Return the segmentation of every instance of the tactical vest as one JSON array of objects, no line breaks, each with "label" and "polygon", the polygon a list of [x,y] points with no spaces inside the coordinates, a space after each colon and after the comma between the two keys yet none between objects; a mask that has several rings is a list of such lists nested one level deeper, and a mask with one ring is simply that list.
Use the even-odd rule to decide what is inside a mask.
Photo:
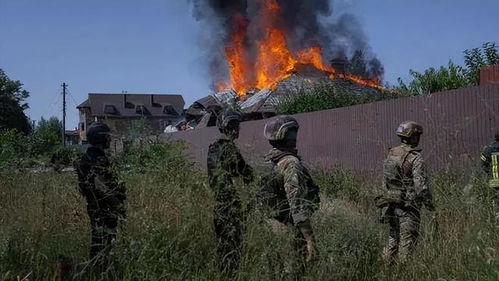
[{"label": "tactical vest", "polygon": [[402,145],[391,149],[386,160],[385,160],[383,169],[386,192],[387,193],[383,196],[386,202],[400,203],[404,201],[409,201],[413,200],[415,196],[413,176],[412,171],[413,163],[416,157],[421,150],[404,145]]},{"label": "tactical vest", "polygon": [[[267,172],[260,178],[260,191],[258,197],[260,203],[270,208],[271,212],[271,217],[283,223],[294,223],[290,214],[290,207],[284,187],[284,180],[282,175],[277,170],[277,163],[271,162],[266,170]],[[307,188],[307,192],[305,199],[307,202],[307,208],[313,213],[319,208],[320,202],[320,188],[315,183],[307,170],[305,168],[304,175]]]}]

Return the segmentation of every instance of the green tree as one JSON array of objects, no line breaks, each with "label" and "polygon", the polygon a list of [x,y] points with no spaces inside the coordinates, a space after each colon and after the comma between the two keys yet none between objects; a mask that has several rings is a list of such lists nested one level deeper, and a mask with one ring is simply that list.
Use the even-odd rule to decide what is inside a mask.
[{"label": "green tree", "polygon": [[478,85],[480,81],[480,69],[485,66],[499,64],[499,53],[495,42],[488,42],[483,44],[482,48],[477,48],[469,49],[464,51],[464,62],[466,67],[465,74],[468,80],[469,85]]},{"label": "green tree", "polygon": [[16,129],[21,132],[26,133],[30,131],[31,127],[28,119],[24,112],[28,108],[28,104],[24,101],[29,97],[29,92],[21,88],[24,85],[19,81],[11,80],[1,68],[0,70],[0,131],[10,129]]},{"label": "green tree", "polygon": [[400,78],[398,79],[399,85],[398,89],[402,92],[412,93],[414,95],[428,94],[430,93],[460,88],[465,87],[469,85],[465,71],[462,67],[455,64],[450,60],[447,67],[441,66],[438,70],[432,67],[426,70],[422,73],[412,70],[410,70],[410,74],[413,78],[411,82],[407,84]]},{"label": "green tree", "polygon": [[496,44],[492,42],[487,42],[479,48],[468,49],[464,51],[464,66],[460,66],[450,61],[447,66],[442,66],[437,69],[432,67],[421,73],[411,69],[409,72],[413,79],[409,83],[405,83],[400,77],[398,80],[398,86],[394,88],[395,91],[415,95],[427,94],[442,91],[477,85],[479,84],[480,76],[480,69],[485,66],[499,64],[499,53]]},{"label": "green tree", "polygon": [[34,155],[49,153],[59,146],[62,142],[62,122],[56,117],[51,117],[47,120],[42,117],[38,123],[31,137],[31,153]]}]

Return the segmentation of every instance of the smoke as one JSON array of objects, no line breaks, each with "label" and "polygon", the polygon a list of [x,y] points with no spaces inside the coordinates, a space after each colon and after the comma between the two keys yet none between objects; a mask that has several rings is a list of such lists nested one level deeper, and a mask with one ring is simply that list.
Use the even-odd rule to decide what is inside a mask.
[{"label": "smoke", "polygon": [[[281,16],[270,24],[284,30],[289,48],[294,52],[312,46],[321,46],[324,61],[329,61],[336,58],[345,58],[350,61],[358,50],[364,55],[361,60],[366,71],[363,73],[364,77],[374,76],[381,77],[384,72],[383,66],[371,50],[366,36],[361,25],[353,15],[346,13],[334,14],[332,0],[275,0],[281,8]],[[255,50],[255,42],[263,37],[260,21],[262,7],[268,0],[190,0],[193,7],[194,17],[205,25],[209,33],[209,42],[205,42],[210,68],[210,74],[214,76],[223,76],[227,74],[227,70],[222,67],[226,64],[224,56],[224,49],[230,41],[230,34],[236,29],[247,29],[245,43],[250,53]]]}]

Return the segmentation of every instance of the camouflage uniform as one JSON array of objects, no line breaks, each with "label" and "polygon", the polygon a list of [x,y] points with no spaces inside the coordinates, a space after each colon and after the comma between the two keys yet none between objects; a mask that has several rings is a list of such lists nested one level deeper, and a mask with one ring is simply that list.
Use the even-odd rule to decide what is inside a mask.
[{"label": "camouflage uniform", "polygon": [[484,149],[481,155],[481,159],[482,167],[484,171],[488,176],[489,180],[489,186],[492,190],[493,194],[493,202],[496,214],[496,218],[499,218],[499,140],[492,143]]},{"label": "camouflage uniform", "polygon": [[421,149],[416,148],[408,144],[403,144],[390,150],[388,156],[384,163],[383,176],[383,184],[384,194],[377,198],[377,205],[382,209],[382,218],[384,222],[389,224],[389,241],[388,246],[384,251],[384,256],[385,260],[391,263],[398,257],[399,261],[404,261],[414,248],[419,234],[420,220],[420,209],[424,204],[429,210],[433,211],[432,196],[425,164],[421,156]]},{"label": "camouflage uniform", "polygon": [[87,211],[90,219],[91,227],[91,242],[90,257],[99,266],[107,266],[109,262],[109,254],[113,246],[116,235],[119,218],[125,216],[125,211],[124,202],[126,198],[124,183],[119,183],[111,168],[111,164],[103,149],[96,146],[90,146],[80,160],[74,163],[75,169],[77,173],[79,184],[79,191],[85,198],[87,202]]},{"label": "camouflage uniform", "polygon": [[[272,209],[272,217],[283,224],[294,226],[295,240],[295,245],[301,264],[304,265],[302,261],[309,262],[315,258],[317,251],[312,227],[310,221],[312,214],[317,210],[319,203],[319,188],[313,181],[308,170],[302,163],[295,148],[296,144],[296,135],[298,128],[298,123],[293,117],[279,117],[266,124],[264,134],[274,148],[265,156],[266,162],[271,164],[270,173],[262,178],[260,200]],[[302,265],[294,270],[303,270]],[[288,144],[290,140],[292,144]]]},{"label": "camouflage uniform", "polygon": [[221,272],[231,274],[239,266],[242,237],[242,229],[243,217],[240,200],[233,181],[235,177],[242,177],[245,183],[251,182],[253,178],[253,173],[251,168],[245,161],[232,138],[222,137],[209,146],[207,163],[210,186],[214,192],[215,199],[214,214],[214,222],[215,232],[218,242],[219,267]]}]

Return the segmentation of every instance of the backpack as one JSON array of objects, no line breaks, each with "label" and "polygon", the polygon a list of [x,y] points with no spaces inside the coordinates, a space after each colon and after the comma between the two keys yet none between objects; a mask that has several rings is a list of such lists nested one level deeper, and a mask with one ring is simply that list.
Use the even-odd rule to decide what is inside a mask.
[{"label": "backpack", "polygon": [[[259,185],[260,189],[258,195],[258,200],[261,205],[268,207],[271,211],[271,216],[281,222],[285,223],[291,221],[290,213],[289,212],[290,208],[284,188],[280,185],[283,183],[279,181],[279,176],[275,170],[275,163],[265,171],[267,171],[260,179]],[[307,202],[307,206],[312,213],[319,209],[320,203],[320,188],[315,183],[306,168],[304,171],[308,190],[305,198]]]}]

